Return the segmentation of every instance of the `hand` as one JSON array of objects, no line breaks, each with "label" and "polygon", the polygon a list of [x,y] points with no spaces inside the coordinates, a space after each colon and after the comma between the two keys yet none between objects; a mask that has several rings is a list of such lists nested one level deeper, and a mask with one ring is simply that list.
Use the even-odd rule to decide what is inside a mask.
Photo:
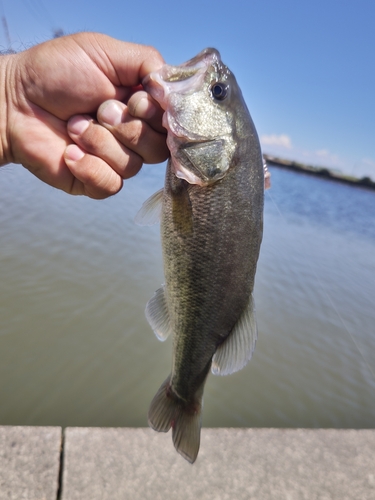
[{"label": "hand", "polygon": [[[0,165],[11,162],[21,163],[44,182],[72,194],[84,194],[94,198],[105,198],[121,189],[123,180],[138,172],[143,162],[158,163],[168,158],[165,131],[161,124],[162,111],[156,102],[142,90],[140,83],[143,77],[163,64],[160,54],[153,48],[119,41],[104,35],[91,33],[81,33],[48,41],[16,55],[2,56],[0,60],[0,75],[4,86],[0,90],[0,115],[7,119],[0,118]],[[93,118],[97,112],[99,123]]]}]

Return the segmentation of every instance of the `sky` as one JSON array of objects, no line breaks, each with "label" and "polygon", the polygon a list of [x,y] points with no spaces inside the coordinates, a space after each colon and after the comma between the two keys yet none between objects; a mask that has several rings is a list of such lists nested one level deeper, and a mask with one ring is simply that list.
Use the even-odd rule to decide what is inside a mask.
[{"label": "sky", "polygon": [[[61,29],[67,34],[79,31],[96,31],[127,41],[152,45],[158,49],[169,64],[179,64],[189,59],[208,46],[216,47],[221,53],[223,60],[236,76],[259,134],[263,152],[292,160],[339,170],[357,177],[369,176],[375,178],[375,0],[189,0],[185,2],[178,0],[139,0],[130,2],[125,0],[0,0],[0,16],[5,16],[12,48],[19,51],[51,38],[53,30]],[[0,49],[6,49],[9,45],[3,23],[0,28]]]}]

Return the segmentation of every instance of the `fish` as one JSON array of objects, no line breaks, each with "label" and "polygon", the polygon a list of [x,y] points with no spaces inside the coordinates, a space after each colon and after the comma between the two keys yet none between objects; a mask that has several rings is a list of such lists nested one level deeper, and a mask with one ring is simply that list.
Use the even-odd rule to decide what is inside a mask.
[{"label": "fish", "polygon": [[136,217],[137,224],[150,225],[160,220],[165,283],[155,293],[146,306],[146,318],[159,340],[164,341],[170,334],[173,338],[173,351],[171,372],[152,400],[148,414],[148,423],[155,431],[166,432],[172,428],[172,437],[175,448],[189,463],[194,463],[199,452],[204,386],[209,372],[220,375],[226,375],[242,369],[250,359],[254,350],[257,336],[253,291],[257,264],[262,238],[265,176],[261,148],[256,130],[234,75],[222,61],[217,49],[207,48],[190,60],[179,66],[166,65],[145,77],[142,85],[164,110],[162,122],[167,131],[167,144],[170,151],[164,187],[145,202]]}]

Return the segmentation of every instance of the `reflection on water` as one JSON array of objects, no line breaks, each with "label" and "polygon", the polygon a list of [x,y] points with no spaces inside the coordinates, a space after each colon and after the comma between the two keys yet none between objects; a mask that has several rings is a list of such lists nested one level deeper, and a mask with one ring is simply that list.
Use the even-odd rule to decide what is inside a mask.
[{"label": "reflection on water", "polygon": [[[145,426],[148,406],[157,389],[169,373],[171,360],[171,342],[159,343],[144,318],[144,307],[148,299],[163,281],[161,253],[158,227],[137,227],[132,220],[144,200],[163,184],[164,167],[147,167],[115,197],[101,202],[66,195],[44,185],[19,166],[0,169],[0,424],[114,426]],[[260,337],[253,359],[243,371],[227,377],[210,376],[206,385],[203,424],[209,426],[373,427],[375,417],[375,193],[313,177],[272,168],[272,189],[266,196],[264,241],[257,273],[255,296]]]}]

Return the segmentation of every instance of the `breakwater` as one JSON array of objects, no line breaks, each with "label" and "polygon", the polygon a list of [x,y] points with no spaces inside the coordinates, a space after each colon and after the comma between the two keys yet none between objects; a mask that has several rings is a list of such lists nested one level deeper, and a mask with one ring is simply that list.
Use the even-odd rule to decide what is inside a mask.
[{"label": "breakwater", "polygon": [[352,176],[323,167],[313,166],[294,161],[284,159],[266,154],[262,155],[268,164],[272,165],[290,170],[320,177],[347,184],[358,187],[362,187],[370,189],[375,189],[375,182],[371,178],[367,176],[360,178]]}]

